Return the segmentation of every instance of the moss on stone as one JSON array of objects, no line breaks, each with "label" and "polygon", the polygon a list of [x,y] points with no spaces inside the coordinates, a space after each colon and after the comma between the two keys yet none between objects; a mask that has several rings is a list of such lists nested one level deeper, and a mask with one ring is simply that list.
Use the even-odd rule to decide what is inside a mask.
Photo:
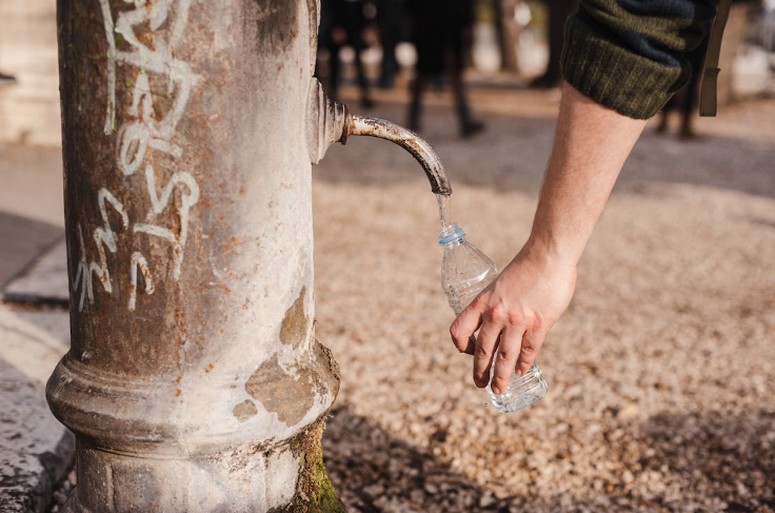
[{"label": "moss on stone", "polygon": [[321,452],[320,456],[310,470],[311,476],[311,485],[309,505],[309,513],[346,513],[346,508],[339,498],[327,474]]},{"label": "moss on stone", "polygon": [[346,513],[347,509],[338,496],[326,472],[323,456],[322,445],[322,436],[325,426],[325,421],[321,419],[291,442],[292,449],[304,463],[300,472],[295,496],[291,503],[276,512],[304,513]]}]

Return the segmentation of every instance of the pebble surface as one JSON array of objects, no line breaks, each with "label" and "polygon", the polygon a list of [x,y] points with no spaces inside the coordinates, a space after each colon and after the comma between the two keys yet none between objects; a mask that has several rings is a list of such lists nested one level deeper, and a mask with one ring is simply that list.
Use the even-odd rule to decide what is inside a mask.
[{"label": "pebble surface", "polygon": [[[439,285],[440,250],[436,245],[437,205],[418,166],[387,142],[352,138],[346,148],[333,148],[315,171],[316,300],[317,336],[333,350],[342,370],[342,388],[324,438],[328,470],[345,503],[355,512],[671,512],[775,512],[775,165],[774,102],[764,100],[725,108],[718,119],[699,122],[700,139],[685,143],[647,130],[633,153],[580,264],[576,298],[551,333],[538,358],[550,388],[546,398],[527,410],[499,415],[470,380],[470,358],[457,353],[447,335],[452,316]],[[432,106],[425,133],[445,163],[453,185],[452,214],[476,244],[503,267],[529,234],[538,189],[552,137],[551,100],[525,92],[475,96],[489,127],[484,136],[462,143],[457,136],[452,112]],[[383,105],[377,115],[400,121],[404,114],[401,105]]]}]

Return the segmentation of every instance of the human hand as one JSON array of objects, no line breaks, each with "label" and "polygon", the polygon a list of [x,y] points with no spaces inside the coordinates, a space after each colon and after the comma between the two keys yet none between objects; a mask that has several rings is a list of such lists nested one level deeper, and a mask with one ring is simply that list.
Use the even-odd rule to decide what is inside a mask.
[{"label": "human hand", "polygon": [[[495,393],[502,393],[513,372],[523,375],[535,361],[539,350],[547,334],[567,308],[575,290],[576,265],[566,263],[544,251],[528,245],[510,262],[497,278],[486,287],[460,314],[450,327],[452,339],[459,351],[474,355],[473,378],[476,385],[481,388],[487,386],[493,361],[495,366],[492,388]],[[472,337],[478,328],[478,337]]]}]

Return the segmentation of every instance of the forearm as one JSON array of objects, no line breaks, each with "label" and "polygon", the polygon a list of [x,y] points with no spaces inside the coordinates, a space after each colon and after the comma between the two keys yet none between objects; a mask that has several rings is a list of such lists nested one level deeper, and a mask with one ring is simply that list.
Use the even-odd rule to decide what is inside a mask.
[{"label": "forearm", "polygon": [[533,227],[526,250],[540,249],[545,256],[556,258],[561,264],[574,266],[578,262],[608,199],[622,166],[642,131],[647,121],[626,117],[591,100],[564,83],[554,144],[542,187]]}]

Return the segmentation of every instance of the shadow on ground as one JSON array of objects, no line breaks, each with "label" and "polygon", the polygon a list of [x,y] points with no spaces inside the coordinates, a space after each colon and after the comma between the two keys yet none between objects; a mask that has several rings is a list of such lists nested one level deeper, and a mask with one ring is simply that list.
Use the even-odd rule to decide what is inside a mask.
[{"label": "shadow on ground", "polygon": [[[446,168],[452,183],[492,188],[498,191],[519,191],[531,194],[538,192],[553,137],[554,119],[511,115],[482,115],[487,124],[487,132],[470,139],[460,139],[457,132],[457,122],[451,109],[440,106],[426,107],[426,120],[422,134],[435,148]],[[700,134],[696,140],[682,141],[672,137],[658,135],[649,127],[639,141],[624,169],[617,186],[617,192],[637,192],[650,182],[678,183],[732,190],[771,198],[775,196],[775,144],[764,142]],[[422,171],[405,151],[385,141],[354,137],[343,147],[334,146],[315,170],[316,179],[332,183],[347,182],[368,186],[383,186],[399,181],[421,179]],[[361,114],[384,118],[403,123],[406,117],[404,104],[383,102],[373,111]]]},{"label": "shadow on ground", "polygon": [[[599,506],[615,504],[617,497],[626,497],[625,505],[638,504],[637,511],[695,511],[691,501],[680,492],[705,490],[703,497],[717,504],[715,511],[744,512],[775,512],[775,491],[772,487],[775,465],[775,412],[764,410],[746,415],[699,416],[694,414],[656,416],[641,424],[635,423],[610,429],[610,458],[606,463],[620,466],[622,477],[619,482],[597,483],[593,480],[588,488],[572,487],[572,495],[495,496],[487,489],[433,456],[433,446],[443,442],[443,433],[435,433],[428,442],[428,447],[417,447],[395,437],[368,419],[353,414],[348,406],[334,410],[324,437],[327,470],[340,495],[352,511],[364,512],[413,511],[441,511],[450,512],[491,511],[496,512],[547,511],[567,513],[599,510]],[[636,492],[633,482],[652,480],[651,493]],[[623,429],[632,435],[615,438],[611,434]],[[750,495],[755,490],[770,490],[759,495]],[[756,445],[745,445],[746,440],[757,440]]]},{"label": "shadow on ground", "polygon": [[48,248],[59,241],[64,237],[64,228],[6,212],[0,211],[0,288],[6,285],[13,278],[20,273]]}]

